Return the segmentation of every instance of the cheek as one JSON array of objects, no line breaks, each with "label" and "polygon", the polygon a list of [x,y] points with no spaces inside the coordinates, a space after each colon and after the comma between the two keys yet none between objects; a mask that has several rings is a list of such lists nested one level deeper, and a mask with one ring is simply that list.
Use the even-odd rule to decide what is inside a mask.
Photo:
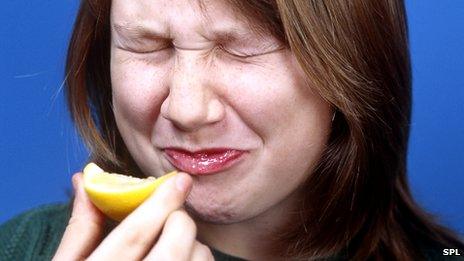
[{"label": "cheek", "polygon": [[[286,52],[281,55],[271,56],[272,62],[263,65],[237,67],[229,66],[227,70],[223,70],[224,94],[245,123],[265,140],[276,140],[276,136],[287,134],[295,131],[299,138],[308,134],[303,132],[302,127],[320,129],[325,129],[320,123],[324,121],[329,107],[309,85],[304,79],[304,74],[294,57]],[[315,131],[311,136],[316,136],[320,133]]]},{"label": "cheek", "polygon": [[165,71],[161,69],[155,69],[145,64],[138,62],[122,62],[115,59],[111,64],[111,75],[113,102],[114,113],[119,122],[127,122],[134,129],[145,132],[149,132],[151,127],[155,121],[159,114],[159,109],[168,92],[167,88],[164,88]]},{"label": "cheek", "polygon": [[[229,79],[229,82],[233,82],[241,95],[236,98],[234,107],[238,110],[242,119],[262,138],[264,147],[262,153],[257,161],[257,166],[261,166],[260,173],[268,173],[264,180],[254,180],[252,184],[263,184],[262,191],[269,191],[290,190],[298,185],[308,172],[310,172],[317,161],[326,143],[330,129],[330,105],[321,98],[305,79],[304,73],[293,56],[285,55],[276,58],[275,66],[255,69],[260,71],[254,71],[250,68],[242,73],[237,73],[235,80]],[[283,184],[288,187],[283,189]]]}]

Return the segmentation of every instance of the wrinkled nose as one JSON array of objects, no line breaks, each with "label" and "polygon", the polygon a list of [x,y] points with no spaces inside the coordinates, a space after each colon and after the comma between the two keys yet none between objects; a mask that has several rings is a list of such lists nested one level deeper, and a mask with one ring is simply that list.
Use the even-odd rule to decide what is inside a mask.
[{"label": "wrinkled nose", "polygon": [[161,115],[172,122],[179,129],[190,132],[197,130],[205,126],[213,124],[221,120],[224,115],[224,106],[216,95],[214,85],[210,75],[208,75],[208,64],[207,59],[197,51],[193,50],[178,51],[176,55],[175,61],[170,69],[168,82],[169,86],[169,95],[163,103],[161,107]]}]

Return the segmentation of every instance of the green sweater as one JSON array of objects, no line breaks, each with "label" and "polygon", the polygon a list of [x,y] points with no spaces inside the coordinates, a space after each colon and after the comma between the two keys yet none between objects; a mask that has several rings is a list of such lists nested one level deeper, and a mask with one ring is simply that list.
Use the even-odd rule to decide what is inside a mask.
[{"label": "green sweater", "polygon": [[[70,204],[49,204],[26,212],[8,221],[0,226],[0,261],[13,260],[51,260],[58,246],[70,217]],[[442,256],[442,248],[424,248],[423,250],[427,257],[427,260],[464,260],[464,256],[447,256]],[[211,248],[216,261],[239,261],[244,259],[231,256]],[[332,260],[342,260],[339,257]]]},{"label": "green sweater", "polygon": [[[51,260],[58,247],[69,219],[71,213],[69,204],[49,204],[28,211],[8,221],[0,226],[0,261],[12,260],[16,261],[37,260]],[[245,260],[240,258],[231,256],[211,248],[216,261],[236,261]]]}]

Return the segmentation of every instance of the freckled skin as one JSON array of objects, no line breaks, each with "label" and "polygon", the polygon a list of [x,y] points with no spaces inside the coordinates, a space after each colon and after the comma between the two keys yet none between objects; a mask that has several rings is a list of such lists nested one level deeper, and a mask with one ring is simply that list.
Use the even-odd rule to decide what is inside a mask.
[{"label": "freckled skin", "polygon": [[[112,29],[111,71],[114,113],[121,134],[130,152],[146,175],[159,176],[173,169],[161,151],[164,146],[229,147],[250,150],[244,160],[234,167],[217,175],[195,176],[192,190],[186,202],[186,208],[200,223],[202,229],[214,224],[240,224],[244,221],[266,219],[268,227],[285,218],[280,210],[288,208],[291,201],[289,197],[312,171],[327,140],[332,112],[331,108],[304,79],[304,75],[293,54],[287,49],[279,49],[277,40],[269,36],[250,43],[230,45],[228,51],[238,54],[247,52],[266,53],[242,59],[217,48],[212,29],[228,30],[237,28],[250,32],[242,20],[232,15],[229,8],[218,1],[207,2],[206,12],[211,19],[206,21],[195,1],[181,0],[177,1],[157,0],[126,1],[114,0],[112,4],[111,24],[142,25],[172,39],[172,44],[165,48],[166,40],[147,40],[141,44],[121,46],[121,37]],[[144,52],[151,48],[160,50],[149,53],[136,53],[138,47]]]}]

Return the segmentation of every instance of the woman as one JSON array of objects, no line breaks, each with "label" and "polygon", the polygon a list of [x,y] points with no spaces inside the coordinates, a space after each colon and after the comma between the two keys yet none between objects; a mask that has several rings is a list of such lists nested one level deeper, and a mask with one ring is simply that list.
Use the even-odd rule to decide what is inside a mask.
[{"label": "woman", "polygon": [[72,177],[76,192],[71,218],[66,217],[64,208],[40,213],[47,233],[35,238],[40,246],[25,252],[46,255],[53,252],[55,260],[98,259],[210,260],[214,259],[285,260],[329,259],[338,260],[435,260],[441,256],[443,248],[464,248],[462,242],[451,232],[437,224],[418,207],[410,195],[406,177],[406,160],[410,115],[410,74],[405,13],[403,1],[332,0],[328,1],[277,0],[178,1],[158,0],[154,1],[88,0],[82,2],[70,44],[66,71],[68,99],[73,119],[92,153],[92,159],[107,170],[139,176],[159,176],[174,169],[185,172],[172,179],[120,224],[106,224],[103,215],[91,205],[82,189],[81,173]]}]

